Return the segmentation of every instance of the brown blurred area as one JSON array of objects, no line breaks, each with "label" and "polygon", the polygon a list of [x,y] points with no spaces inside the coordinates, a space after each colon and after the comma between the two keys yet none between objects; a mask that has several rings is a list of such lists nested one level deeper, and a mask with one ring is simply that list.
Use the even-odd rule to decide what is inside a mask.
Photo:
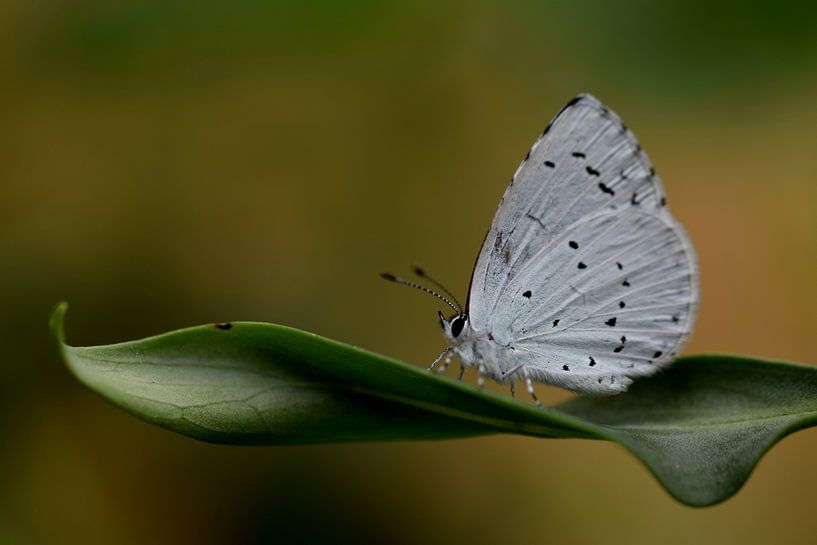
[{"label": "brown blurred area", "polygon": [[442,348],[433,301],[382,282],[377,273],[421,264],[464,296],[474,258],[506,183],[536,136],[562,104],[579,91],[592,92],[616,110],[637,134],[667,186],[670,207],[689,232],[700,254],[703,299],[698,325],[687,352],[736,352],[812,363],[817,299],[817,9],[813,3],[773,2],[719,7],[702,1],[449,3],[310,2],[79,2],[7,0],[0,5],[0,335],[4,349],[0,398],[0,544],[419,543],[812,543],[817,527],[811,508],[817,498],[817,431],[791,436],[767,455],[743,491],[723,505],[700,511],[676,504],[635,460],[614,444],[499,436],[459,441],[272,448],[233,448],[203,444],[154,428],[110,406],[73,380],[58,358],[47,328],[48,310],[62,298],[71,303],[66,332],[71,344],[104,344],[206,322],[259,319],[294,326],[422,365]]}]

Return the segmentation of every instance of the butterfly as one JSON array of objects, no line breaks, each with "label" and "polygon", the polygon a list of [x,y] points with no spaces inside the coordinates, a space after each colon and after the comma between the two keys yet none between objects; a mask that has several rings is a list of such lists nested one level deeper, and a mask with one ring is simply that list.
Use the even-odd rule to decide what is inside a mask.
[{"label": "butterfly", "polygon": [[415,272],[438,287],[446,296],[408,280],[388,274],[384,278],[424,290],[442,299],[456,312],[448,318],[437,312],[448,345],[429,369],[445,358],[443,370],[455,355],[466,366],[477,367],[480,388],[486,376],[513,389],[516,382],[523,381],[538,406],[532,382],[551,384],[585,395],[609,395],[624,392],[636,378],[648,376],[669,365],[690,337],[699,302],[699,275],[694,247],[680,224],[670,214],[663,185],[635,137],[618,116],[589,94],[580,94],[565,105],[532,146],[506,188],[475,263],[465,307],[461,306],[449,291],[417,267]]}]

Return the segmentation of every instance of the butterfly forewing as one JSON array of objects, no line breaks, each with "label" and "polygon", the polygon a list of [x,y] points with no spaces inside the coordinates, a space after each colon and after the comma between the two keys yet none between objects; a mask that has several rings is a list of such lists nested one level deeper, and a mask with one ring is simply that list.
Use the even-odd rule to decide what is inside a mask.
[{"label": "butterfly forewing", "polygon": [[475,266],[469,296],[469,306],[472,324],[477,331],[487,326],[487,319],[506,283],[513,278],[530,257],[579,219],[600,210],[636,206],[662,213],[663,187],[635,138],[617,116],[589,95],[580,95],[565,107],[554,119],[523,161],[505,192]]}]

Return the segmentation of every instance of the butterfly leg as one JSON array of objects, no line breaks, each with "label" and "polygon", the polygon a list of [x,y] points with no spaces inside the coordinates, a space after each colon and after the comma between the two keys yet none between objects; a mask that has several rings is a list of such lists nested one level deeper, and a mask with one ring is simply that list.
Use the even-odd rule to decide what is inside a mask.
[{"label": "butterfly leg", "polygon": [[461,361],[460,365],[460,369],[458,379],[460,381],[462,381],[465,371],[465,366]]},{"label": "butterfly leg", "polygon": [[535,393],[532,382],[529,376],[525,372],[525,379],[528,392],[534,401],[537,407],[542,408],[543,406],[538,398]]},{"label": "butterfly leg", "polygon": [[515,384],[516,383],[512,382],[510,384],[511,397],[515,399]]},{"label": "butterfly leg", "polygon": [[427,369],[427,371],[429,371],[433,370],[438,363],[442,360],[444,356],[450,352],[452,348],[449,346],[440,353],[431,364]]},{"label": "butterfly leg", "polygon": [[450,364],[453,359],[453,353],[449,351],[442,363],[437,370],[437,373],[440,374],[444,373],[447,368]]},{"label": "butterfly leg", "polygon": [[484,365],[479,365],[478,370],[478,372],[477,385],[480,390],[484,390],[485,380],[485,369]]}]

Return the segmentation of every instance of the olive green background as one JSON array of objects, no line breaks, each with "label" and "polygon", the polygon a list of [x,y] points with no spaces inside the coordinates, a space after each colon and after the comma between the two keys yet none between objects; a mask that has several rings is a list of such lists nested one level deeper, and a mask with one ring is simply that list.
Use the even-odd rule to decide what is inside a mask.
[{"label": "olive green background", "polygon": [[[472,263],[505,185],[532,142],[563,103],[580,91],[592,92],[618,112],[638,136],[665,182],[672,211],[686,227],[700,254],[703,296],[699,323],[686,353],[721,351],[813,362],[817,315],[817,7],[814,3],[610,2],[259,2],[40,1],[5,0],[0,5],[0,335],[3,349],[0,406],[0,542],[16,544],[415,543],[814,543],[817,493],[817,433],[808,430],[787,439],[768,454],[744,489],[723,505],[701,510],[678,505],[619,445],[503,436],[443,442],[256,448],[212,446],[156,429],[110,406],[74,381],[60,361],[47,327],[48,310],[61,298],[70,301],[67,336],[74,345],[117,342],[203,322],[260,319],[298,327],[423,365],[442,348],[434,300],[380,281],[381,270],[400,273],[419,262],[464,298]],[[547,400],[563,399],[566,394],[540,387]]]}]

